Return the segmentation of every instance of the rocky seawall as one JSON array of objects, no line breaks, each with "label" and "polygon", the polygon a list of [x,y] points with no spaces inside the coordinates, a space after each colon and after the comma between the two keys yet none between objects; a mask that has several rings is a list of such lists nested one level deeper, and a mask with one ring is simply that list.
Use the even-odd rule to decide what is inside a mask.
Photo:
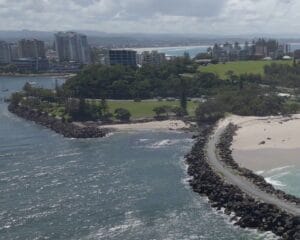
[{"label": "rocky seawall", "polygon": [[57,133],[62,135],[68,138],[97,138],[104,137],[111,131],[108,129],[100,129],[96,127],[81,127],[76,125],[72,123],[64,122],[60,119],[53,117],[39,111],[22,106],[15,106],[11,104],[8,106],[8,110],[18,116],[24,119],[32,121],[38,124],[49,128]]},{"label": "rocky seawall", "polygon": [[286,240],[300,240],[300,220],[299,216],[293,216],[280,209],[274,205],[259,201],[250,196],[249,196],[236,186],[226,183],[223,178],[212,169],[209,164],[206,157],[206,150],[205,150],[208,138],[214,129],[211,125],[203,129],[197,139],[196,142],[191,151],[186,157],[186,162],[188,165],[188,174],[192,177],[190,181],[190,185],[194,191],[209,198],[211,206],[220,210],[224,208],[227,215],[234,213],[234,216],[231,220],[235,222],[235,224],[243,228],[253,228],[262,231],[270,231]]},{"label": "rocky seawall", "polygon": [[300,205],[300,199],[292,195],[287,194],[283,191],[275,189],[271,184],[267,183],[263,177],[258,175],[254,173],[250,170],[245,168],[241,168],[234,160],[232,156],[232,152],[231,148],[233,140],[235,134],[239,127],[231,123],[228,126],[223,133],[217,146],[219,156],[222,161],[230,168],[234,169],[240,176],[244,176],[260,189],[270,194],[275,195],[280,199],[288,201],[295,204]]}]

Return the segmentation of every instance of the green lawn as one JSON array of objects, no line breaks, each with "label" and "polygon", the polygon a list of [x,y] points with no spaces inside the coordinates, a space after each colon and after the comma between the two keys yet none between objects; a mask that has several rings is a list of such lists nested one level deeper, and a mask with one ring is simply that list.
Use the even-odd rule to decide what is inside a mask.
[{"label": "green lawn", "polygon": [[[112,114],[116,108],[124,108],[129,110],[132,115],[132,118],[155,117],[155,113],[153,112],[153,108],[160,106],[166,105],[169,106],[180,106],[179,101],[158,101],[152,100],[154,101],[147,100],[141,101],[143,102],[125,101],[120,100],[118,101],[108,101],[109,110]],[[195,111],[198,105],[199,104],[192,101],[191,101],[189,102],[188,103],[188,111],[191,116],[195,116]]]},{"label": "green lawn", "polygon": [[226,74],[230,69],[231,70],[236,74],[238,75],[246,73],[260,74],[264,75],[264,71],[263,67],[268,64],[274,63],[287,64],[292,64],[292,61],[285,61],[281,60],[271,61],[264,61],[260,60],[262,61],[244,61],[230,62],[223,64],[222,63],[214,65],[209,65],[205,67],[201,67],[200,66],[199,71],[204,72],[211,72],[216,74],[222,79],[226,79]]},{"label": "green lawn", "polygon": [[[142,118],[148,118],[156,116],[153,110],[154,108],[160,106],[171,106],[169,107],[181,106],[178,100],[174,101],[170,101],[146,100],[139,102],[135,102],[132,100],[107,100],[109,111],[112,115],[117,108],[124,108],[130,111],[133,119]],[[60,105],[56,104],[44,104],[41,110],[47,112],[52,115],[60,117],[66,116],[64,107]],[[192,101],[188,101],[188,112],[190,116],[195,116],[195,111],[199,103]]]}]

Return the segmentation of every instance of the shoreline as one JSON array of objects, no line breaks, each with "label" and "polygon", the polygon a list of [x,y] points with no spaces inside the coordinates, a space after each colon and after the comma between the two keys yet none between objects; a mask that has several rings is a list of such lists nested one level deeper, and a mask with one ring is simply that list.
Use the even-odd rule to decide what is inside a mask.
[{"label": "shoreline", "polygon": [[34,122],[68,138],[101,138],[107,136],[109,133],[116,132],[143,131],[190,131],[193,127],[193,123],[187,123],[182,120],[164,120],[160,121],[154,120],[150,120],[145,122],[121,123],[102,125],[92,122],[66,122],[61,119],[50,116],[46,113],[41,112],[37,110],[26,107],[20,106],[15,106],[9,103],[8,110],[12,113],[23,119],[28,120]]},{"label": "shoreline", "polygon": [[[282,210],[275,205],[266,203],[258,199],[251,195],[249,195],[236,185],[225,180],[225,176],[223,176],[222,172],[218,173],[216,169],[214,169],[208,159],[208,142],[213,141],[213,126],[206,126],[199,135],[196,142],[191,151],[186,157],[186,161],[188,165],[188,174],[191,176],[190,185],[195,192],[207,196],[212,207],[218,210],[225,208],[224,214],[229,215],[234,214],[230,221],[236,225],[245,228],[257,229],[261,231],[270,231],[286,240],[298,239],[300,232],[298,228],[299,224],[299,216],[294,216]],[[232,154],[228,147],[230,146],[231,142],[229,135],[221,141],[226,141],[222,148],[225,152],[219,153],[225,157]],[[291,200],[293,201],[293,196]]]},{"label": "shoreline", "polygon": [[238,126],[230,123],[225,129],[220,136],[220,140],[218,144],[217,142],[216,148],[218,152],[216,153],[219,155],[220,161],[224,163],[226,167],[232,170],[236,175],[244,177],[248,180],[254,185],[258,187],[259,189],[275,196],[279,199],[290,202],[294,204],[295,202],[298,207],[300,204],[300,198],[290,194],[288,194],[281,190],[275,189],[273,185],[269,183],[261,176],[255,173],[251,170],[240,166],[236,161],[232,154],[231,148],[233,141],[235,135],[238,129]]},{"label": "shoreline", "polygon": [[181,120],[165,120],[161,121],[153,120],[148,120],[150,121],[139,123],[125,123],[121,124],[117,123],[113,124],[103,125],[99,126],[103,129],[114,129],[114,130],[119,132],[134,131],[148,131],[161,130],[176,131],[187,130],[191,129],[192,125],[191,123],[187,123]]},{"label": "shoreline", "polygon": [[0,77],[32,77],[56,77],[71,78],[77,75],[73,73],[45,73],[29,74],[21,74],[17,73],[15,74],[7,73],[9,74],[1,73],[0,72]]},{"label": "shoreline", "polygon": [[190,49],[203,47],[206,48],[210,47],[210,45],[206,45],[208,44],[204,45],[187,45],[183,46],[185,45],[172,46],[168,47],[169,46],[157,47],[146,47],[132,48],[128,48],[131,49],[135,50],[139,52],[145,51],[158,50],[156,51],[168,49],[171,50],[182,49],[182,50],[186,49]]}]

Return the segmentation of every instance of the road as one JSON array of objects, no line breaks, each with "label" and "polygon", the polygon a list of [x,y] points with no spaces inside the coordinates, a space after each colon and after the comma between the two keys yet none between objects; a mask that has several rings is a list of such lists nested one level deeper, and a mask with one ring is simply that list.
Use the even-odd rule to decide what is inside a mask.
[{"label": "road", "polygon": [[208,162],[210,165],[227,183],[232,184],[240,188],[244,192],[250,196],[255,198],[266,203],[275,205],[288,213],[296,216],[300,216],[300,207],[286,201],[280,199],[276,196],[267,193],[261,190],[247,179],[246,178],[236,174],[233,169],[226,166],[226,164],[221,161],[219,156],[217,153],[216,145],[219,141],[221,135],[226,127],[218,127],[214,132],[214,134],[210,137],[206,147],[207,156]]}]

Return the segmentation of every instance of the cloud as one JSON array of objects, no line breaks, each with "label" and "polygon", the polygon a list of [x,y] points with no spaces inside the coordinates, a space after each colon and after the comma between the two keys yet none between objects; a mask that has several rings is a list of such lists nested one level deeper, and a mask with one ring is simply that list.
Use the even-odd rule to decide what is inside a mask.
[{"label": "cloud", "polygon": [[[60,30],[77,29],[94,30],[112,32],[166,32],[212,34],[238,34],[256,32],[271,32],[300,30],[298,22],[300,10],[300,2],[295,0],[62,0],[0,0],[0,29],[23,29],[46,30]],[[290,28],[285,28],[287,24]]]}]

